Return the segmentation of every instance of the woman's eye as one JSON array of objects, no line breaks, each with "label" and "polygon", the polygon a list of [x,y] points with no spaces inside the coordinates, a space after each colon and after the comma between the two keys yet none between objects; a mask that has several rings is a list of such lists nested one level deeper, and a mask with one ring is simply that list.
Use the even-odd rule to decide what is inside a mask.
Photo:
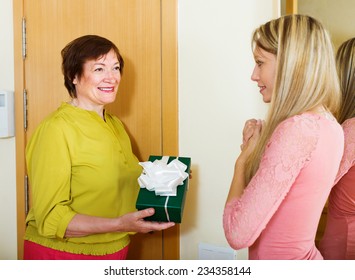
[{"label": "woman's eye", "polygon": [[115,69],[113,70],[120,71],[120,66],[117,66],[113,68]]},{"label": "woman's eye", "polygon": [[99,72],[103,71],[103,68],[99,67],[101,68],[97,68],[93,71],[97,72]]},{"label": "woman's eye", "polygon": [[254,62],[259,66],[263,65],[262,64],[262,62],[257,60],[257,61]]}]

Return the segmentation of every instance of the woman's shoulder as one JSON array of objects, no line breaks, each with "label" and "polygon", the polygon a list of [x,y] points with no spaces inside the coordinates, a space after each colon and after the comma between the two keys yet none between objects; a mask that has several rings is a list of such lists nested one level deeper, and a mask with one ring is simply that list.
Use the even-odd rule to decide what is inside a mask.
[{"label": "woman's shoulder", "polygon": [[284,154],[298,154],[300,150],[304,155],[306,159],[312,152],[315,148],[317,144],[319,137],[320,133],[319,124],[311,117],[301,114],[303,115],[296,115],[288,118],[283,121],[277,126],[272,134],[270,139],[267,145],[267,148],[272,148],[273,152],[275,150],[277,155]]},{"label": "woman's shoulder", "polygon": [[288,118],[284,120],[276,127],[275,132],[276,133],[284,132],[285,130],[289,135],[289,133],[293,133],[298,135],[301,131],[303,132],[307,132],[312,134],[316,134],[319,133],[319,116],[315,116],[314,114],[303,113],[303,114],[296,115]]},{"label": "woman's shoulder", "polygon": [[276,128],[273,133],[271,137],[270,142],[287,142],[289,146],[291,142],[293,145],[303,147],[307,144],[311,147],[310,151],[315,148],[320,138],[334,139],[334,141],[343,141],[343,132],[339,123],[330,115],[330,117],[318,114],[310,113],[306,112],[301,114],[290,117],[281,122]]},{"label": "woman's shoulder", "polygon": [[64,102],[55,110],[48,115],[40,122],[36,128],[36,132],[42,131],[50,132],[59,131],[67,127],[69,123],[74,123],[75,121],[74,122],[75,117],[71,114],[70,105]]},{"label": "woman's shoulder", "polygon": [[279,124],[274,131],[267,145],[267,149],[269,149],[269,153],[274,153],[276,157],[284,156],[288,161],[293,162],[297,157],[301,163],[309,161],[311,159],[314,152],[319,149],[329,149],[328,145],[330,142],[339,143],[344,142],[343,133],[340,125],[334,120],[328,118],[328,117],[312,113],[305,113],[293,116],[286,119]]},{"label": "woman's shoulder", "polygon": [[354,155],[355,147],[355,118],[352,118],[347,120],[342,124],[343,132],[344,130],[345,144],[345,148],[347,151],[349,153],[353,155]]},{"label": "woman's shoulder", "polygon": [[305,112],[288,118],[283,121],[278,125],[277,129],[285,130],[286,129],[292,131],[296,133],[300,131],[307,132],[313,134],[318,134],[323,132],[328,133],[326,132],[332,133],[337,132],[341,133],[342,132],[340,124],[337,121],[330,113],[319,114],[315,113]]},{"label": "woman's shoulder", "polygon": [[344,131],[344,133],[349,134],[350,134],[354,135],[355,138],[355,116],[354,118],[347,119],[344,123],[343,121],[342,127]]}]

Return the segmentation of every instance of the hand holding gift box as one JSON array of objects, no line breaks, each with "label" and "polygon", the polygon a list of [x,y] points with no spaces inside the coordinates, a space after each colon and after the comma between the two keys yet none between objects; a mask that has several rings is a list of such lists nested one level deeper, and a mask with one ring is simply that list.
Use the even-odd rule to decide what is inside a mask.
[{"label": "hand holding gift box", "polygon": [[152,207],[156,210],[153,216],[146,218],[146,220],[164,222],[170,221],[180,223],[181,221],[189,178],[191,159],[184,157],[150,156],[149,161],[140,163],[144,170],[138,180],[139,184],[141,188],[136,203],[136,208],[140,210]]}]

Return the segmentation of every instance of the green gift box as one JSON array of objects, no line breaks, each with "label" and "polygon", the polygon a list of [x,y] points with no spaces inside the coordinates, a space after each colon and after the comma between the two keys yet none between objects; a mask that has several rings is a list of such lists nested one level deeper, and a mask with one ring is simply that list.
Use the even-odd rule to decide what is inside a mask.
[{"label": "green gift box", "polygon": [[[189,178],[188,176],[183,182],[183,184],[177,187],[177,196],[164,196],[156,195],[154,191],[151,191],[145,188],[140,188],[136,203],[137,210],[142,210],[151,207],[155,209],[155,214],[151,216],[144,219],[150,221],[167,222],[169,221],[177,223],[181,223],[186,196],[188,188]],[[186,173],[190,174],[191,159],[187,157],[169,157],[168,162],[169,163],[176,158],[187,166]],[[155,156],[151,155],[148,160],[152,162],[162,159],[162,156]]]}]

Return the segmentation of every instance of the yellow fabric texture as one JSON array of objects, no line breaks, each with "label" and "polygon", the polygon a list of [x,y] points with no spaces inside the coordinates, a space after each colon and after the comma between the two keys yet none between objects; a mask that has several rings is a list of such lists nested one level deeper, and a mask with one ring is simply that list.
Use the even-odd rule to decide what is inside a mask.
[{"label": "yellow fabric texture", "polygon": [[120,120],[105,111],[105,121],[95,112],[74,107],[66,103],[62,103],[60,107],[43,121],[35,131],[26,148],[26,160],[31,191],[32,205],[26,220],[27,225],[25,239],[54,249],[69,252],[96,255],[110,254],[120,250],[129,244],[129,233],[123,232],[96,234],[83,237],[68,238],[64,237],[67,226],[76,213],[110,218],[120,216],[129,212],[135,211],[135,203],[139,189],[137,180],[142,170],[135,155],[133,154],[130,140]]}]

